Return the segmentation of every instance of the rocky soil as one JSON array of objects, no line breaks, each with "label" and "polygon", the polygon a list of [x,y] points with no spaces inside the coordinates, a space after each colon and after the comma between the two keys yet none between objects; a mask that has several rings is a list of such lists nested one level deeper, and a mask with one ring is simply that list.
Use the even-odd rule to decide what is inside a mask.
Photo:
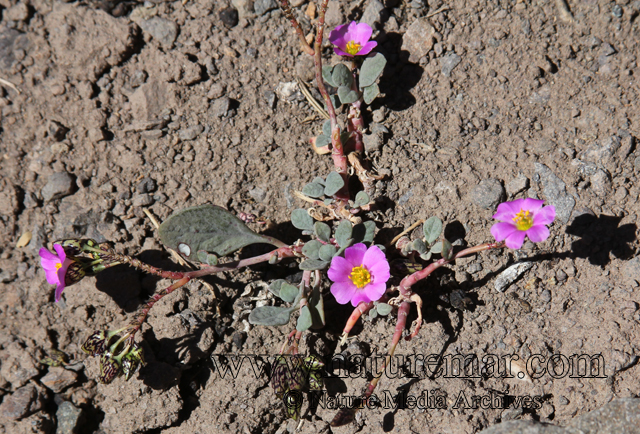
[{"label": "rocky soil", "polygon": [[[250,226],[292,243],[300,235],[288,222],[291,210],[304,205],[292,192],[332,169],[331,159],[314,153],[307,140],[321,131],[322,121],[297,88],[296,78],[313,85],[312,66],[274,0],[113,1],[0,0],[0,431],[15,433],[281,433],[295,431],[264,376],[258,378],[245,366],[238,377],[222,376],[214,362],[220,354],[276,354],[290,328],[250,328],[245,313],[266,295],[262,282],[294,273],[286,264],[221,275],[208,280],[216,294],[197,281],[157,303],[142,334],[147,363],[128,383],[122,377],[107,385],[97,384],[98,362],[80,352],[80,346],[93,330],[119,327],[155,289],[167,283],[120,266],[68,288],[57,305],[37,257],[40,246],[65,237],[87,237],[114,243],[116,249],[159,266],[173,266],[143,208],[162,221],[175,210],[208,202],[269,221]],[[328,29],[352,19],[368,22],[388,63],[380,84],[383,94],[364,115],[370,129],[366,138],[367,154],[386,179],[376,182],[378,242],[384,243],[416,221],[435,215],[447,221],[447,235],[473,245],[490,240],[491,216],[500,200],[527,197],[541,198],[556,206],[558,217],[546,242],[510,252],[493,252],[465,259],[420,285],[425,323],[418,338],[400,343],[398,353],[410,361],[421,355],[517,355],[526,362],[536,356],[555,372],[574,355],[601,355],[604,362],[600,378],[546,374],[529,382],[517,379],[398,375],[380,380],[379,395],[443,395],[447,408],[376,408],[359,411],[355,423],[335,429],[328,425],[336,411],[320,407],[306,411],[298,432],[315,432],[570,433],[639,432],[640,262],[638,255],[640,96],[638,58],[640,51],[640,1],[623,0],[547,1],[359,0],[329,2]],[[337,354],[381,355],[386,351],[396,320],[378,319],[358,325],[346,349],[337,343],[350,310],[327,297],[328,326],[303,338],[302,352],[313,352],[328,360]],[[358,395],[370,375],[327,380],[327,396]],[[472,402],[471,396],[532,397],[534,404],[455,406],[461,393]],[[306,0],[293,0],[295,13],[308,32],[318,11]],[[71,357],[66,367],[49,367],[39,361],[56,350]],[[327,45],[324,60],[338,62]]]}]

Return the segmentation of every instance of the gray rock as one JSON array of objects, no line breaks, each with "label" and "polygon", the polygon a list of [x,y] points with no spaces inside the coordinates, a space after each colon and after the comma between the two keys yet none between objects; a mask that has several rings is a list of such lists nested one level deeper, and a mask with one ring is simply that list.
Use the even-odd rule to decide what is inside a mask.
[{"label": "gray rock", "polygon": [[596,195],[601,197],[605,197],[611,193],[611,181],[609,175],[605,171],[601,169],[597,169],[596,173],[591,176],[590,179],[591,186]]},{"label": "gray rock", "polygon": [[630,283],[633,282],[640,283],[640,256],[637,256],[627,262],[624,266],[624,270],[623,274],[626,281]]},{"label": "gray rock", "polygon": [[129,83],[132,88],[136,88],[142,85],[147,81],[148,75],[146,71],[142,70],[137,70],[133,75],[130,80]]},{"label": "gray rock", "polygon": [[265,200],[266,196],[266,191],[263,189],[259,187],[255,187],[249,191],[249,195],[257,202],[261,202]]},{"label": "gray rock", "polygon": [[621,138],[615,135],[613,135],[603,140],[602,144],[595,144],[589,147],[580,157],[581,159],[595,163],[607,165],[621,146]]},{"label": "gray rock", "polygon": [[198,124],[187,128],[185,129],[181,129],[178,134],[179,138],[183,141],[196,139],[195,138],[198,136],[204,131],[204,127],[203,126]]},{"label": "gray rock", "polygon": [[363,142],[366,153],[370,153],[379,150],[383,144],[383,139],[381,134],[364,134],[363,137]]},{"label": "gray rock", "polygon": [[402,50],[405,50],[409,52],[409,60],[412,62],[416,62],[429,53],[433,46],[434,42],[434,38],[436,31],[427,18],[419,18],[410,25],[403,37]]},{"label": "gray rock", "polygon": [[257,15],[261,16],[271,10],[278,8],[278,5],[275,0],[254,0],[254,10]]},{"label": "gray rock", "polygon": [[78,374],[74,372],[61,367],[50,367],[48,372],[40,381],[43,385],[55,393],[59,393],[76,382],[78,378]]},{"label": "gray rock", "polygon": [[0,406],[0,416],[13,420],[18,420],[38,410],[43,406],[37,389],[33,384],[28,384],[18,389],[12,394],[6,397],[5,398]]},{"label": "gray rock", "polygon": [[148,193],[153,192],[156,190],[157,186],[156,182],[153,178],[147,177],[146,177],[140,181],[135,190],[139,193]]},{"label": "gray rock", "polygon": [[509,267],[498,276],[495,281],[494,286],[495,290],[499,292],[503,292],[525,272],[533,267],[533,262],[519,262]]},{"label": "gray rock", "polygon": [[388,14],[384,6],[380,0],[371,0],[368,4],[364,11],[363,15],[360,21],[369,24],[375,30],[379,24],[387,19]]},{"label": "gray rock", "polygon": [[518,193],[525,190],[529,187],[529,180],[524,174],[520,173],[517,177],[508,183],[506,187],[506,191],[509,196],[514,196]]},{"label": "gray rock", "polygon": [[543,190],[544,195],[551,205],[555,206],[556,210],[556,216],[561,223],[566,224],[569,220],[576,202],[574,198],[566,190],[566,184],[551,171],[546,165],[539,163],[535,163],[535,172],[539,175]]},{"label": "gray rock", "polygon": [[571,432],[557,426],[533,421],[521,420],[517,420],[515,421],[510,421],[499,423],[481,431],[477,434],[555,434],[571,434]]},{"label": "gray rock", "polygon": [[[0,182],[0,215],[8,216],[17,214],[19,211],[19,207],[18,192],[15,186],[10,183]],[[26,193],[25,196],[26,199]]]},{"label": "gray rock", "polygon": [[149,194],[138,194],[133,197],[132,201],[132,205],[136,207],[141,207],[153,205],[154,201],[153,197]]},{"label": "gray rock", "polygon": [[165,48],[172,48],[178,33],[178,25],[174,22],[164,18],[155,16],[147,20],[141,20],[138,24],[144,32],[148,33],[155,39],[159,41]]},{"label": "gray rock", "polygon": [[75,407],[70,401],[63,401],[58,407],[56,413],[57,425],[56,434],[74,434],[80,432],[78,429],[78,425],[80,425],[82,417],[82,409]]},{"label": "gray rock", "polygon": [[223,24],[228,28],[232,28],[236,26],[239,21],[239,17],[245,18],[254,14],[248,9],[248,3],[246,0],[236,1],[234,0],[232,3],[237,7],[229,7],[224,9],[219,12],[219,17]]},{"label": "gray rock", "polygon": [[230,108],[231,102],[230,98],[226,97],[222,97],[214,101],[212,105],[212,112],[214,116],[218,117],[222,117],[226,116]]},{"label": "gray rock", "polygon": [[452,70],[457,67],[461,61],[461,57],[455,53],[450,53],[440,58],[441,71],[445,77],[450,77]]},{"label": "gray rock", "polygon": [[27,35],[21,33],[16,30],[7,28],[3,26],[0,30],[0,70],[9,70],[15,61],[16,61],[14,53],[20,49],[25,50],[28,45],[28,40]]},{"label": "gray rock", "polygon": [[606,367],[607,369],[606,375],[614,376],[618,372],[623,371],[636,364],[638,360],[638,356],[624,351],[616,350],[611,350],[608,358],[606,359],[607,363]]},{"label": "gray rock", "polygon": [[505,191],[500,181],[494,178],[490,178],[480,182],[471,192],[471,200],[477,205],[485,209],[495,209],[499,203],[503,201],[505,197]]},{"label": "gray rock", "polygon": [[264,92],[264,99],[268,107],[273,110],[275,108],[276,104],[277,97],[275,92],[268,90]]},{"label": "gray rock", "polygon": [[331,28],[344,23],[345,19],[341,3],[337,1],[330,1],[325,15],[325,20],[327,27]]},{"label": "gray rock", "polygon": [[640,425],[640,399],[636,398],[625,398],[611,401],[599,409],[590,412],[575,418],[568,424],[567,429],[571,429],[570,432],[579,432],[582,434],[608,434],[631,433],[637,433]]},{"label": "gray rock", "polygon": [[45,201],[50,201],[73,194],[76,188],[75,177],[65,172],[59,172],[49,176],[47,183],[42,189],[41,194]]},{"label": "gray rock", "polygon": [[64,140],[69,129],[60,123],[52,120],[48,126],[48,132],[50,137],[59,142]]}]

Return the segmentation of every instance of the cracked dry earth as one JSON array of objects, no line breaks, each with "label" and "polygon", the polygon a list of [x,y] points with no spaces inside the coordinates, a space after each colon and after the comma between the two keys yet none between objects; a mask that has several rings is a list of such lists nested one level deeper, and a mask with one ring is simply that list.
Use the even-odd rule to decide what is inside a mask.
[{"label": "cracked dry earth", "polygon": [[[397,376],[380,380],[379,395],[445,396],[446,409],[381,407],[359,411],[354,424],[330,428],[335,409],[304,406],[302,424],[288,421],[265,376],[256,378],[246,365],[235,379],[214,369],[215,355],[276,354],[290,328],[247,327],[246,314],[266,293],[261,282],[296,274],[288,264],[219,275],[208,280],[217,296],[197,281],[157,303],[142,334],[147,363],[128,383],[122,377],[107,385],[97,384],[98,363],[78,348],[93,330],[121,325],[162,282],[121,266],[69,287],[57,305],[37,259],[40,246],[64,237],[88,237],[114,243],[117,250],[159,266],[173,266],[143,208],[161,221],[180,208],[206,203],[257,215],[270,223],[251,227],[292,243],[299,235],[287,221],[293,208],[305,206],[291,193],[332,168],[330,158],[314,154],[307,140],[321,131],[322,121],[296,87],[296,76],[313,87],[312,62],[300,50],[291,28],[273,0],[119,2],[115,1],[0,0],[0,331],[0,431],[10,433],[267,433],[304,432],[574,433],[639,432],[640,266],[638,251],[640,107],[639,99],[640,2],[631,0],[541,1],[383,0],[329,1],[328,30],[353,18],[373,24],[378,47],[389,61],[380,83],[383,94],[365,113],[367,155],[386,178],[376,183],[378,242],[383,244],[416,221],[436,214],[447,222],[447,235],[470,246],[490,240],[491,215],[501,200],[536,196],[556,206],[559,215],[546,242],[517,251],[484,253],[458,262],[419,285],[425,324],[417,339],[401,342],[398,351],[408,362],[397,369],[409,373],[420,355],[517,355],[523,360],[541,360],[554,371],[529,381],[491,377]],[[346,349],[337,343],[350,310],[326,296],[328,327],[304,337],[301,350],[324,357],[385,354],[395,322],[381,317],[357,326]],[[602,357],[601,378],[570,377],[560,362],[582,354]],[[367,383],[371,372],[357,378],[327,379],[326,396],[357,395]],[[318,11],[305,0],[295,0],[293,9],[307,32]],[[48,367],[39,361],[53,350],[61,350],[72,359],[66,367]],[[484,405],[471,396],[498,396],[510,405]],[[241,252],[243,256],[265,251],[253,246]],[[338,62],[327,45],[325,62]]]}]

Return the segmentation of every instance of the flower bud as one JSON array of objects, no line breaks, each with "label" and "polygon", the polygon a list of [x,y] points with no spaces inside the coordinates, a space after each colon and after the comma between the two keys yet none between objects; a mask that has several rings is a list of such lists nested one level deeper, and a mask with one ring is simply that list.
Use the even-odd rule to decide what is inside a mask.
[{"label": "flower bud", "polygon": [[73,284],[78,282],[83,279],[86,275],[86,273],[81,262],[73,261],[69,265],[66,271],[65,276],[65,287]]},{"label": "flower bud", "polygon": [[56,243],[61,245],[67,257],[79,256],[82,251],[82,240],[78,239],[65,239]]},{"label": "flower bud", "polygon": [[112,382],[118,375],[122,374],[121,366],[118,360],[109,352],[102,353],[100,360],[100,370],[99,381],[103,384],[108,384]]},{"label": "flower bud", "polygon": [[271,385],[274,389],[275,393],[279,398],[283,398],[284,394],[289,390],[290,376],[290,370],[287,362],[284,357],[278,357],[272,366]]},{"label": "flower bud", "polygon": [[126,380],[129,380],[133,375],[141,364],[145,364],[144,363],[142,348],[137,345],[138,344],[133,344],[134,348],[125,355],[122,360],[122,370],[124,374]]},{"label": "flower bud", "polygon": [[93,356],[98,356],[103,354],[107,348],[108,342],[107,332],[104,330],[94,332],[85,342],[81,347],[84,352]]},{"label": "flower bud", "polygon": [[324,362],[318,357],[319,356],[314,355],[311,355],[304,358],[305,365],[307,369],[312,370],[318,370],[325,366]]}]

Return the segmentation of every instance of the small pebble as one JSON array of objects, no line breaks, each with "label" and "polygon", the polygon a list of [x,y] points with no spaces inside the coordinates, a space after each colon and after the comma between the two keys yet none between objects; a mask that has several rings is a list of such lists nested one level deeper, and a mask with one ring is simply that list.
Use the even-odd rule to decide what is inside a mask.
[{"label": "small pebble", "polygon": [[238,11],[232,7],[228,7],[219,12],[219,18],[227,28],[235,27],[238,23]]}]

